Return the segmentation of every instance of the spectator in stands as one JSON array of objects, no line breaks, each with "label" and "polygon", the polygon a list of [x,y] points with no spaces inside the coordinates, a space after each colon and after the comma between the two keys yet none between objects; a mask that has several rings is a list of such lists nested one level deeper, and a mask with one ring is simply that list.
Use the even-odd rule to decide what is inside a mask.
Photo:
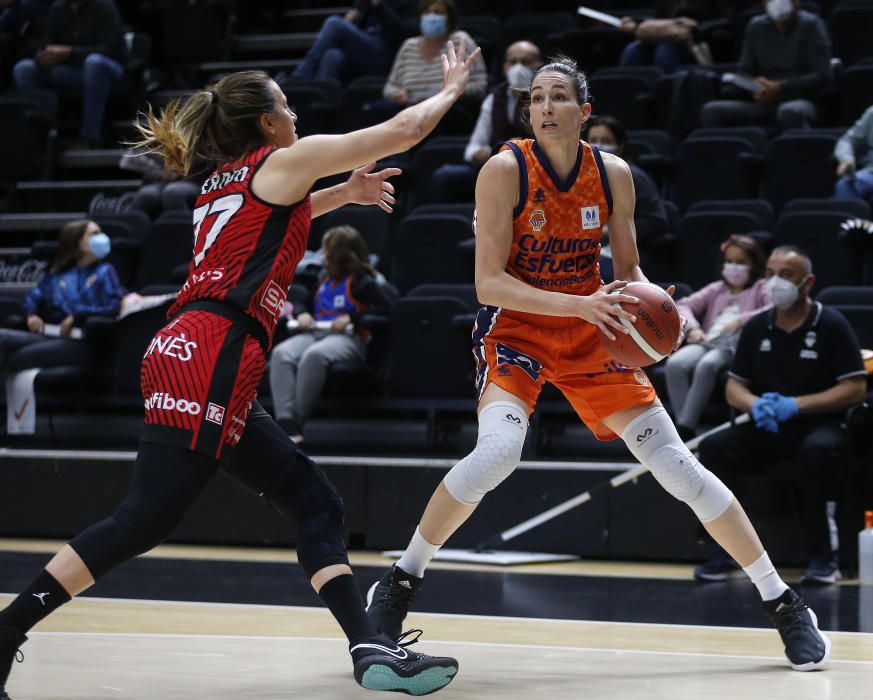
[{"label": "spectator in stands", "polygon": [[685,345],[668,358],[666,365],[667,387],[680,436],[686,441],[694,437],[703,409],[710,398],[720,373],[730,365],[742,327],[752,316],[770,307],[770,301],[765,291],[764,269],[766,257],[763,249],[757,241],[747,235],[733,235],[722,244],[719,265],[720,279],[676,302],[680,312],[687,320]]},{"label": "spectator in stands", "polygon": [[[792,245],[774,248],[766,264],[766,288],[775,308],[751,318],[742,331],[726,387],[726,399],[735,410],[751,413],[754,422],[725,430],[704,440],[700,449],[702,461],[739,496],[742,476],[765,472],[780,461],[790,460],[800,481],[805,541],[809,563],[802,580],[809,582],[832,583],[841,576],[831,542],[826,503],[837,497],[846,447],[842,419],[846,409],[865,400],[866,380],[858,341],[848,322],[839,312],[812,301],[809,295],[815,280],[809,255]],[[736,567],[724,551],[695,570],[695,577],[704,580],[724,580],[734,573]]]},{"label": "spectator in stands", "polygon": [[478,171],[491,155],[495,146],[509,139],[529,136],[530,130],[522,118],[522,103],[520,91],[529,90],[534,71],[543,64],[539,47],[529,41],[518,41],[507,47],[503,67],[503,73],[506,79],[491,90],[482,102],[475,127],[465,150],[463,164],[447,164],[435,169],[432,178],[432,200],[437,202],[472,201]]},{"label": "spectator in stands", "polygon": [[726,83],[721,95],[730,99],[715,100],[703,105],[700,121],[707,127],[754,125],[777,122],[782,128],[807,128],[816,120],[818,113],[814,100],[819,90],[831,80],[831,41],[824,21],[815,14],[797,8],[799,0],[769,0],[764,3],[766,14],[756,16],[747,24],[741,52],[739,74],[753,78],[754,90]]},{"label": "spectator in stands", "polygon": [[873,201],[873,106],[870,106],[864,113],[838,141],[835,147],[834,156],[838,164],[836,174],[840,178],[836,184],[834,197],[839,199],[858,198]]},{"label": "spectator in stands", "polygon": [[[395,58],[387,81],[383,89],[383,99],[370,105],[376,119],[387,118],[407,106],[423,101],[440,90],[442,83],[442,57],[448,40],[454,42],[456,49],[462,41],[465,45],[468,55],[476,45],[468,33],[457,29],[458,15],[455,0],[421,0],[419,4],[419,26],[421,34],[408,39],[402,44]],[[441,129],[445,132],[458,133],[469,133],[473,123],[471,110],[476,108],[487,90],[487,74],[484,61],[480,56],[474,61],[465,93],[441,122]]]},{"label": "spectator in stands", "polygon": [[628,159],[626,154],[627,132],[623,124],[616,118],[604,115],[589,119],[586,140],[596,146],[602,151],[619,156],[626,160],[630,168],[635,190],[635,211],[634,222],[636,230],[636,240],[642,254],[661,236],[668,231],[668,216],[662,199],[655,183],[649,175]]},{"label": "spectator in stands", "polygon": [[392,57],[403,40],[416,32],[416,0],[357,0],[344,17],[332,16],[325,21],[314,43],[292,74],[296,80],[331,80],[346,82],[365,74],[384,74],[390,68]]},{"label": "spectator in stands", "polygon": [[680,64],[695,63],[692,45],[700,40],[700,25],[704,22],[729,16],[733,12],[728,3],[717,0],[662,0],[655,4],[654,18],[645,19],[639,22],[628,16],[622,18],[621,30],[633,34],[636,39],[626,46],[622,53],[619,66],[657,65],[666,73],[674,73]]},{"label": "spectator in stands", "polygon": [[120,14],[113,0],[55,0],[49,12],[44,46],[33,59],[23,59],[14,66],[14,80],[19,91],[32,93],[49,88],[83,95],[83,113],[80,134],[82,141],[74,145],[83,148],[95,147],[101,144],[103,116],[112,86],[122,79],[124,71],[122,63],[125,53]]},{"label": "spectator in stands", "polygon": [[[55,344],[57,348],[57,360],[64,364],[74,364],[77,359],[85,359],[84,349],[70,339],[73,327],[81,327],[86,319],[93,316],[117,317],[123,293],[114,267],[104,260],[110,250],[110,240],[94,221],[82,220],[67,223],[60,233],[57,250],[53,261],[42,281],[27,294],[23,306],[27,331],[9,328],[0,329],[0,372],[21,348],[33,351],[29,346],[46,342]],[[59,337],[68,341],[64,343],[46,339],[46,324],[57,325]],[[46,353],[39,352],[39,363],[30,366],[46,366]],[[22,362],[16,362],[16,366],[21,367]]]},{"label": "spectator in stands", "polygon": [[[325,232],[323,239],[326,273],[313,296],[311,308],[295,309],[298,333],[274,347],[269,364],[269,378],[276,420],[295,442],[303,441],[302,427],[322,392],[329,366],[338,362],[365,361],[367,332],[354,326],[362,314],[384,312],[388,304],[388,296],[377,272],[370,264],[367,246],[359,232],[351,226],[337,226]],[[328,328],[315,326],[321,323],[329,324]]]},{"label": "spectator in stands", "polygon": [[0,87],[5,88],[11,78],[14,62],[23,55],[27,55],[28,47],[37,41],[37,37],[41,37],[44,32],[44,26],[51,0],[0,0]]}]

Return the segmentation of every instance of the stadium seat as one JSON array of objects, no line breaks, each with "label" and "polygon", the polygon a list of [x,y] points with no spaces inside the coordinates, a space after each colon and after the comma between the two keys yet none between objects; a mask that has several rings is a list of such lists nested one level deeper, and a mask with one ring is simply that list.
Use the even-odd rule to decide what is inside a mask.
[{"label": "stadium seat", "polygon": [[469,140],[468,136],[443,136],[429,139],[416,148],[412,156],[411,169],[411,184],[407,206],[409,210],[430,200],[432,172],[438,167],[445,164],[458,164],[464,162],[464,151]]},{"label": "stadium seat", "polygon": [[390,280],[391,248],[391,216],[375,206],[351,205],[346,205],[313,220],[312,229],[310,235],[310,249],[320,249],[323,235],[329,229],[336,226],[347,225],[356,228],[366,242],[369,252],[378,257],[378,267]]},{"label": "stadium seat", "polygon": [[776,218],[772,205],[767,201],[762,199],[747,199],[725,200],[715,199],[713,200],[702,200],[692,203],[688,210],[689,213],[715,211],[740,211],[749,213],[757,219],[760,229],[764,231],[772,232],[775,228]]},{"label": "stadium seat", "polygon": [[745,138],[714,136],[698,136],[694,134],[679,145],[676,161],[674,184],[675,199],[681,210],[686,210],[695,201],[707,199],[747,199],[755,196],[757,179],[754,168],[749,165],[749,158],[756,154],[755,144]]},{"label": "stadium seat", "polygon": [[845,66],[850,66],[865,57],[873,56],[873,49],[870,45],[870,28],[873,24],[873,6],[868,2],[842,3],[833,9],[828,18],[828,26],[831,36],[834,55],[842,59]]},{"label": "stadium seat", "polygon": [[390,396],[397,398],[473,398],[472,378],[474,367],[470,353],[470,325],[466,322],[469,317],[468,307],[455,297],[417,297],[400,299],[393,305],[390,315],[390,365],[388,383]]},{"label": "stadium seat", "polygon": [[784,205],[781,213],[785,214],[803,211],[827,211],[843,213],[848,217],[854,217],[866,219],[871,218],[871,207],[869,203],[860,199],[836,199],[812,197],[793,199]]},{"label": "stadium seat", "polygon": [[512,15],[504,22],[500,40],[501,53],[509,45],[520,40],[530,41],[542,48],[547,45],[547,36],[578,26],[578,23],[575,16],[568,12],[523,12]]},{"label": "stadium seat", "polygon": [[718,246],[732,234],[747,233],[759,229],[759,223],[755,216],[747,212],[729,210],[686,213],[680,221],[675,250],[676,278],[688,284],[694,289],[698,289],[719,278],[718,262],[720,251]]},{"label": "stadium seat", "polygon": [[606,73],[599,71],[589,79],[592,106],[596,114],[613,116],[621,121],[627,129],[648,129],[654,127],[654,88],[653,81],[641,75],[617,73]]},{"label": "stadium seat", "polygon": [[471,283],[473,279],[472,262],[465,262],[458,249],[458,243],[471,237],[469,221],[465,217],[454,215],[417,215],[406,217],[400,224],[395,235],[391,280],[404,295],[416,285],[426,283]]},{"label": "stadium seat", "polygon": [[840,224],[847,218],[842,213],[821,211],[813,212],[803,211],[781,215],[777,223],[775,241],[777,245],[797,245],[810,255],[816,280],[813,291],[836,285],[862,284],[862,259],[850,248],[839,241]]},{"label": "stadium seat", "polygon": [[477,297],[476,289],[474,284],[422,284],[415,287],[407,293],[407,298],[426,297],[451,297],[460,300],[466,305],[468,312],[475,313],[481,305]]},{"label": "stadium seat", "polygon": [[151,284],[169,283],[173,281],[173,273],[179,266],[188,264],[191,260],[193,245],[191,214],[182,217],[171,214],[164,214],[153,223],[146,239],[143,244],[139,265],[135,278],[134,289],[139,290]]},{"label": "stadium seat", "polygon": [[830,286],[822,289],[816,296],[816,300],[828,305],[858,305],[873,306],[873,287],[865,286]]},{"label": "stadium seat", "polygon": [[831,304],[832,307],[837,310],[845,316],[858,338],[860,344],[862,348],[873,349],[873,304],[869,303],[857,303],[855,304]]},{"label": "stadium seat", "polygon": [[765,152],[765,164],[760,196],[768,200],[778,212],[786,202],[799,197],[829,197],[833,192],[835,181],[835,173],[832,155],[836,141],[835,137],[823,133],[794,131],[778,136],[769,143]]},{"label": "stadium seat", "polygon": [[336,129],[340,134],[370,126],[378,120],[371,114],[370,107],[371,103],[382,98],[383,87],[385,82],[385,77],[377,77],[366,76],[357,79],[347,86],[342,93],[337,113]]},{"label": "stadium seat", "polygon": [[852,66],[840,72],[837,78],[839,97],[838,123],[847,127],[853,124],[871,104],[873,93],[873,64],[868,63]]},{"label": "stadium seat", "polygon": [[547,56],[557,52],[567,55],[573,59],[589,73],[602,69],[616,67],[624,48],[632,41],[632,37],[627,33],[611,28],[596,27],[592,28],[574,29],[569,25],[562,28],[546,37],[544,48]]}]

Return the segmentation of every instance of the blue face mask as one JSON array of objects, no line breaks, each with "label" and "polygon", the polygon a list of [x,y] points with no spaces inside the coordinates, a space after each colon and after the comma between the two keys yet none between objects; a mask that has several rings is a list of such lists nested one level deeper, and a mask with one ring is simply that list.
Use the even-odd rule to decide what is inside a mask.
[{"label": "blue face mask", "polygon": [[420,16],[420,30],[422,35],[429,38],[438,38],[444,36],[447,30],[447,16],[434,13],[428,13]]},{"label": "blue face mask", "polygon": [[109,253],[111,249],[111,241],[108,235],[102,232],[100,232],[93,235],[89,240],[89,247],[92,253],[99,259],[105,258]]}]

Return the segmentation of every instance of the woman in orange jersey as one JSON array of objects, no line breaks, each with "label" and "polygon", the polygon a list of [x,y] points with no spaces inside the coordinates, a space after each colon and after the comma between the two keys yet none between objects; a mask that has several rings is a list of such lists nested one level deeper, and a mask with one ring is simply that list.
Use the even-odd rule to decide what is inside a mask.
[{"label": "woman in orange jersey", "polygon": [[[399,633],[411,600],[420,587],[425,568],[438,549],[470,515],[484,496],[512,472],[519,462],[530,416],[546,380],[561,390],[581,418],[600,440],[620,438],[669,493],[688,504],[718,543],[741,564],[763,597],[764,607],[781,633],[790,665],[798,671],[822,667],[829,657],[831,642],[818,631],[815,615],[777,574],[739,502],[717,477],[703,467],[685,446],[642,370],[621,366],[599,347],[598,330],[610,335],[626,331],[618,319],[635,320],[614,302],[635,300],[619,291],[630,281],[648,281],[639,266],[634,227],[634,189],[629,167],[623,160],[580,141],[579,133],[591,114],[586,78],[570,60],[559,59],[537,70],[530,87],[530,122],[535,139],[508,142],[481,170],[476,189],[476,289],[481,304],[473,331],[477,373],[479,435],[475,449],[451,469],[434,493],[404,556],[369,590],[367,610],[377,626],[391,636]],[[608,223],[616,281],[603,287],[599,272],[600,236]]]}]

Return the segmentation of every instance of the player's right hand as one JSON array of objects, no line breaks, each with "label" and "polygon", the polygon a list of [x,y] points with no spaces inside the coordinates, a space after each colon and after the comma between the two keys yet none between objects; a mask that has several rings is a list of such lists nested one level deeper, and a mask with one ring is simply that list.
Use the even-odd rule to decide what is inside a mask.
[{"label": "player's right hand", "polygon": [[459,48],[456,54],[453,42],[449,39],[446,46],[446,51],[441,57],[443,69],[443,89],[451,89],[455,91],[455,100],[465,91],[468,80],[471,65],[481,51],[479,47],[475,48],[469,57],[465,59],[466,51],[466,46],[463,41],[459,42]]},{"label": "player's right hand", "polygon": [[595,325],[611,340],[615,340],[614,330],[621,333],[629,333],[628,329],[623,326],[618,319],[625,319],[633,323],[637,321],[635,317],[620,306],[621,303],[638,304],[639,299],[619,291],[628,283],[619,279],[602,287],[591,295],[578,297],[578,308],[577,315],[583,319]]}]

